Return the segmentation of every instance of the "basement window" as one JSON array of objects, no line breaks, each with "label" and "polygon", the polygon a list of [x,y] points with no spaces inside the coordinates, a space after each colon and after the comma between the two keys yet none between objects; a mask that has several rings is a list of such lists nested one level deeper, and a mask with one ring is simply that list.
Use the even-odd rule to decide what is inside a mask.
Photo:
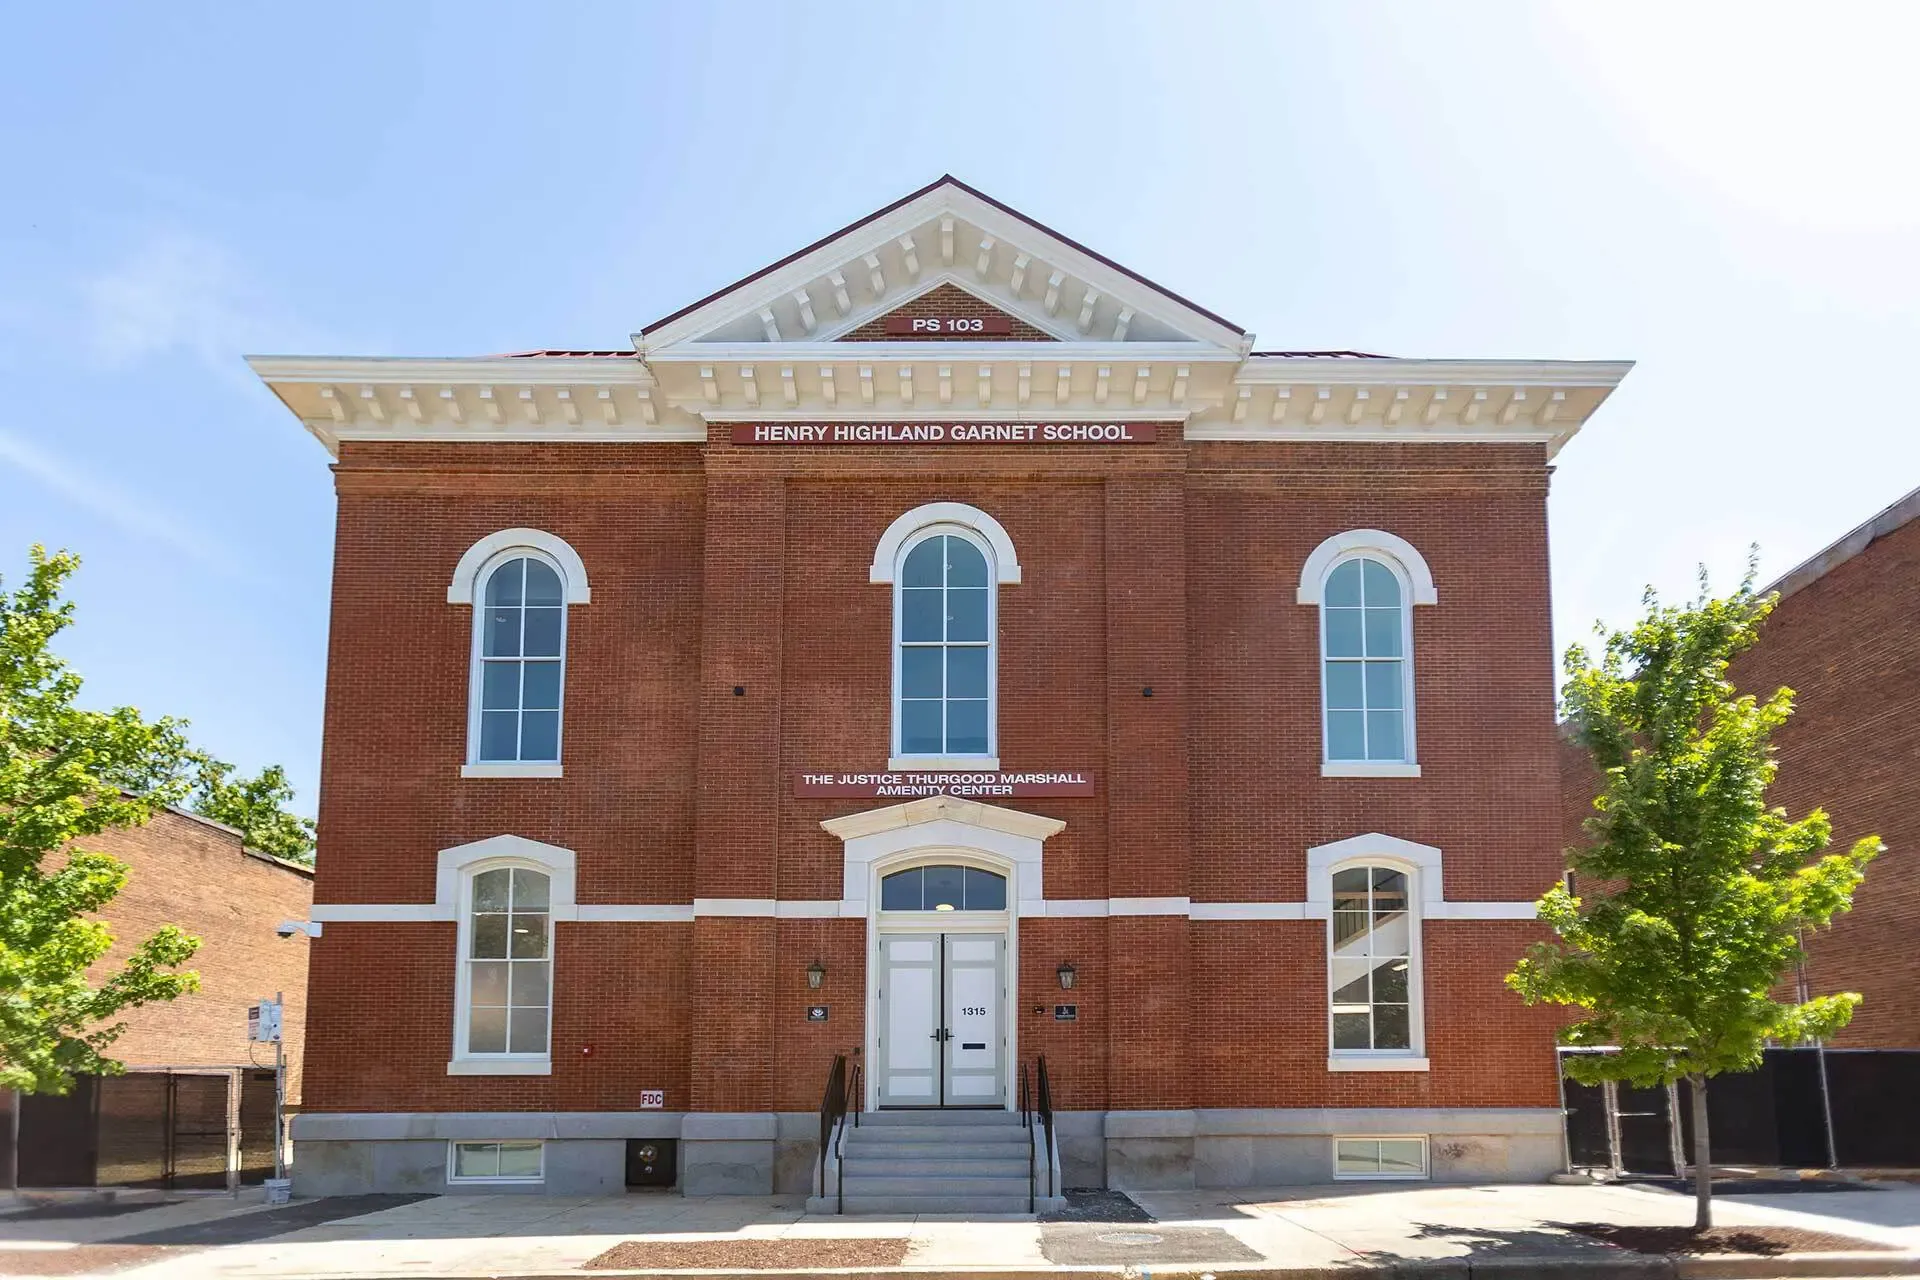
[{"label": "basement window", "polygon": [[526,1184],[544,1182],[544,1143],[538,1141],[470,1142],[455,1141],[449,1144],[448,1184]]},{"label": "basement window", "polygon": [[1425,1136],[1353,1136],[1347,1137],[1335,1136],[1334,1141],[1334,1175],[1337,1180],[1422,1180],[1428,1177],[1428,1144]]}]

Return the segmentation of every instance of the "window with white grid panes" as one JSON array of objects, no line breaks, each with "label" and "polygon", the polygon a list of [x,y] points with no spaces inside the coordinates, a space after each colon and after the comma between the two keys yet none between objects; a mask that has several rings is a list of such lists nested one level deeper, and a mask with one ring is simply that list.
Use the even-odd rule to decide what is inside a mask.
[{"label": "window with white grid panes", "polygon": [[895,755],[910,757],[990,757],[994,751],[995,619],[995,579],[988,549],[962,534],[935,530],[906,543],[896,581],[895,704]]},{"label": "window with white grid panes", "polygon": [[472,875],[467,945],[465,1055],[545,1056],[548,1052],[551,1003],[551,960],[550,879],[544,872],[522,867],[494,867]]},{"label": "window with white grid panes", "polygon": [[500,562],[486,574],[477,616],[478,635],[475,683],[476,712],[474,762],[483,764],[556,763],[560,760],[561,719],[566,613],[564,587],[558,570],[542,558],[520,553]]},{"label": "window with white grid panes", "polygon": [[544,1178],[544,1143],[537,1141],[450,1142],[448,1182],[539,1182]]},{"label": "window with white grid panes", "polygon": [[1389,866],[1348,866],[1333,872],[1330,935],[1331,1046],[1333,1054],[1381,1052],[1410,1054],[1415,1049],[1413,923],[1408,872]]},{"label": "window with white grid panes", "polygon": [[1323,715],[1325,760],[1332,762],[1412,762],[1410,647],[1406,588],[1397,574],[1385,562],[1367,555],[1342,560],[1328,574],[1322,595]]}]

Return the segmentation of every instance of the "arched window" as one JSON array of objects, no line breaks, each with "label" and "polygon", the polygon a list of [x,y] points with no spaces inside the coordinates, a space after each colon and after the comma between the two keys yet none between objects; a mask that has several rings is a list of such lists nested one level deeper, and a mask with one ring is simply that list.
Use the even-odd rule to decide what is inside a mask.
[{"label": "arched window", "polygon": [[524,547],[501,552],[479,575],[480,607],[476,609],[470,762],[477,765],[556,765],[560,762],[567,593],[561,570],[554,560]]},{"label": "arched window", "polygon": [[1413,1054],[1416,1049],[1415,919],[1408,871],[1388,865],[1346,866],[1332,872],[1330,942],[1330,1043],[1332,1055],[1379,1052]]},{"label": "arched window", "polygon": [[1321,605],[1322,634],[1324,759],[1330,763],[1356,762],[1409,764],[1414,760],[1412,724],[1411,633],[1408,591],[1399,571],[1382,557],[1361,553],[1339,560],[1327,573]]},{"label": "arched window", "polygon": [[1007,886],[1005,877],[985,869],[959,865],[930,865],[910,868],[885,875],[881,880],[881,911],[1004,911],[1007,906]]},{"label": "arched window", "polygon": [[996,575],[990,542],[971,530],[955,525],[937,524],[920,530],[901,543],[895,582],[894,708],[894,759],[899,762],[961,762],[984,768],[996,768]]},{"label": "arched window", "polygon": [[461,923],[461,970],[455,1053],[457,1058],[509,1058],[543,1063],[549,1056],[552,990],[552,909],[550,876],[532,867],[493,865],[469,874]]}]

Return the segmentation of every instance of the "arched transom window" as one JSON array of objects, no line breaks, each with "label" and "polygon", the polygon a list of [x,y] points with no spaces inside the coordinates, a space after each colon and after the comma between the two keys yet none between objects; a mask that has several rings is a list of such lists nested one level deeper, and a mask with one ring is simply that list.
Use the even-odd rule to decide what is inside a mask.
[{"label": "arched transom window", "polygon": [[1326,761],[1407,763],[1414,760],[1411,715],[1410,627],[1406,585],[1397,570],[1379,557],[1361,554],[1341,560],[1327,573],[1322,598],[1324,745]]},{"label": "arched transom window", "polygon": [[881,910],[886,911],[1004,911],[1007,905],[1006,879],[995,872],[964,865],[928,865],[901,870],[883,876],[881,882]]},{"label": "arched transom window", "polygon": [[1417,986],[1415,971],[1416,953],[1409,872],[1387,865],[1346,866],[1332,872],[1330,949],[1331,1045],[1333,1054],[1378,1051],[1412,1053],[1419,1023],[1414,1014]]},{"label": "arched transom window", "polygon": [[549,1051],[552,988],[550,878],[542,871],[520,866],[493,866],[470,876],[464,957],[464,1015],[459,1052],[467,1056],[506,1055],[545,1057]]},{"label": "arched transom window", "polygon": [[557,764],[560,759],[566,620],[566,588],[558,566],[544,556],[521,549],[504,553],[481,575],[481,607],[476,610],[476,651],[474,663],[473,762],[480,764]]},{"label": "arched transom window", "polygon": [[995,575],[987,542],[969,530],[935,525],[904,542],[896,579],[895,708],[895,757],[991,759],[995,751]]}]

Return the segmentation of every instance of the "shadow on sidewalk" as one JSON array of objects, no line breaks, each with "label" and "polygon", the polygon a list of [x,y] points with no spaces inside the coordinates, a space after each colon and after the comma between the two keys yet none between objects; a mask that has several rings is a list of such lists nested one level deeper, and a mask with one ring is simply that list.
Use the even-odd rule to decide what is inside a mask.
[{"label": "shadow on sidewalk", "polygon": [[113,1238],[102,1243],[116,1245],[211,1246],[251,1243],[318,1225],[398,1207],[433,1197],[422,1194],[370,1194],[305,1200],[263,1210]]}]

